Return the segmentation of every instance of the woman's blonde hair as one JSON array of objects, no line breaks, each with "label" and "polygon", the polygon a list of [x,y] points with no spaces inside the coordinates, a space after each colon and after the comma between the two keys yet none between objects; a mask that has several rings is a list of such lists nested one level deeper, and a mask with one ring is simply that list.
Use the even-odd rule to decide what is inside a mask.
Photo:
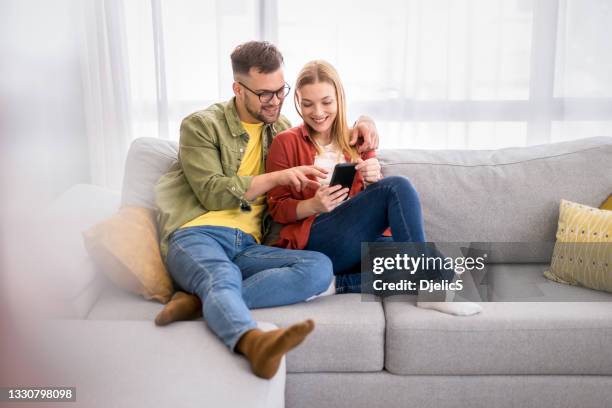
[{"label": "woman's blonde hair", "polygon": [[[337,105],[337,114],[331,129],[331,141],[336,144],[339,148],[353,160],[359,157],[357,150],[349,144],[349,129],[346,117],[346,100],[344,90],[339,75],[333,66],[328,62],[321,60],[315,60],[306,64],[301,70],[296,81],[296,88],[294,94],[294,99],[295,107],[299,115],[303,118],[302,113],[299,107],[298,92],[303,86],[322,82],[326,82],[332,85],[335,89]],[[320,155],[322,151],[320,146],[316,144],[317,149]],[[309,131],[314,131],[306,124]]]}]

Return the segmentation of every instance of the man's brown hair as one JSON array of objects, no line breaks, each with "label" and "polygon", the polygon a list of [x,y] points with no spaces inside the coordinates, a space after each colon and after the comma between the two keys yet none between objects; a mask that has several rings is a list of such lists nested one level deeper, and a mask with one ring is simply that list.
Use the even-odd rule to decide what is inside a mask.
[{"label": "man's brown hair", "polygon": [[238,45],[231,54],[232,68],[234,76],[238,74],[247,76],[251,68],[255,68],[259,73],[270,73],[276,71],[283,63],[283,59],[282,55],[275,45],[266,41],[251,41]]}]

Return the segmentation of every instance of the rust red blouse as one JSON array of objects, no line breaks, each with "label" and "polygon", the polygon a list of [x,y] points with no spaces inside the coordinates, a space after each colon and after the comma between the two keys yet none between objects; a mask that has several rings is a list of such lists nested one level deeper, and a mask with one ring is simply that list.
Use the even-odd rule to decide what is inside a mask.
[{"label": "rust red blouse", "polygon": [[[275,221],[284,225],[280,232],[280,238],[274,245],[280,247],[294,249],[302,249],[306,247],[312,224],[317,216],[313,215],[300,220],[296,219],[296,212],[299,201],[312,198],[317,190],[309,187],[299,192],[291,186],[278,186],[267,193],[268,210]],[[317,150],[303,122],[300,126],[291,128],[278,134],[272,142],[266,162],[266,173],[304,165],[314,165]],[[357,172],[349,194],[350,198],[364,189],[363,177]],[[361,158],[365,160],[375,156],[375,151],[369,151],[361,154]],[[350,157],[345,154],[345,159],[350,162]]]}]

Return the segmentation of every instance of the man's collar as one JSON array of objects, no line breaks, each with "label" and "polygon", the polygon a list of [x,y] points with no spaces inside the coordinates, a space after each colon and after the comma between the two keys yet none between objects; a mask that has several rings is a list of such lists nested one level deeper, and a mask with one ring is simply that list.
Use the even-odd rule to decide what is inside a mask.
[{"label": "man's collar", "polygon": [[231,133],[233,137],[238,137],[246,132],[242,125],[237,111],[235,97],[233,97],[225,104],[224,111],[225,117]]}]

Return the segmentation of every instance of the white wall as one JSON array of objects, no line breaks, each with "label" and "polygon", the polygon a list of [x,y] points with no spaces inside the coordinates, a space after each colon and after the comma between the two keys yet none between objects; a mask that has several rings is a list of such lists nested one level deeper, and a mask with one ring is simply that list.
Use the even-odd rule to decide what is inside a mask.
[{"label": "white wall", "polygon": [[60,193],[76,182],[88,182],[89,174],[82,95],[78,42],[74,17],[74,1],[68,0],[40,1],[34,0],[3,0],[0,4],[0,131],[2,136],[3,172],[10,194],[3,193],[5,216],[21,209],[35,207],[31,201],[42,204]]},{"label": "white wall", "polygon": [[[17,325],[22,323],[16,311],[38,314],[41,310],[35,301],[33,287],[45,290],[45,285],[38,280],[27,280],[26,260],[38,262],[37,271],[44,273],[45,263],[29,244],[37,234],[28,226],[45,207],[49,201],[73,184],[89,180],[88,152],[83,109],[78,41],[73,14],[73,0],[38,1],[34,0],[0,0],[0,238],[0,308],[2,315],[0,322],[0,362],[0,383],[13,384],[28,384],[47,383],[40,376],[40,367],[34,362],[28,363],[23,338],[19,336]],[[42,229],[52,237],[60,237],[62,231]]]}]

